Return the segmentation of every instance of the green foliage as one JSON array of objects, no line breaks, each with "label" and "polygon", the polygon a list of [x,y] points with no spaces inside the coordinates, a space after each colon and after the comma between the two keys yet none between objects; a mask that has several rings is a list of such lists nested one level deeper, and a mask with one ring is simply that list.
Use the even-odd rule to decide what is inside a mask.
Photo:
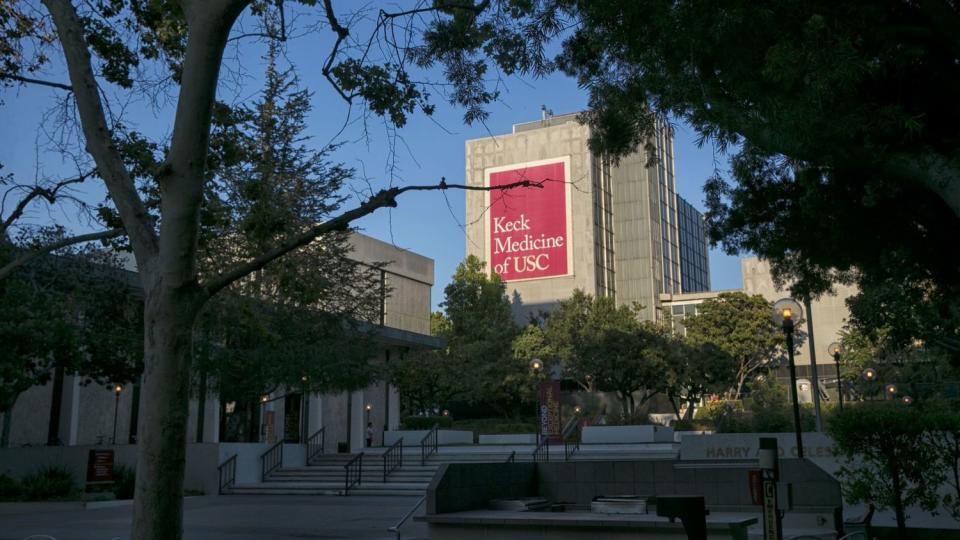
[{"label": "green foliage", "polygon": [[15,479],[5,475],[0,475],[0,502],[10,502],[19,500],[22,493],[22,488],[19,482]]},{"label": "green foliage", "polygon": [[944,400],[925,403],[924,414],[930,428],[928,435],[935,448],[939,461],[933,465],[941,468],[944,474],[949,491],[943,496],[943,505],[954,518],[960,521],[960,413],[958,413],[957,402]]},{"label": "green foliage", "polygon": [[114,478],[114,483],[112,487],[116,500],[133,499],[135,491],[135,481],[136,473],[134,468],[130,468],[120,465],[115,465],[113,470]]},{"label": "green foliage", "polygon": [[564,45],[558,64],[591,92],[589,116],[597,148],[613,154],[628,154],[653,132],[655,113],[685,120],[706,140],[715,140],[722,149],[737,148],[732,160],[734,186],[717,177],[708,184],[708,219],[712,238],[731,251],[750,251],[772,261],[779,275],[798,277],[799,290],[827,290],[835,269],[856,270],[864,275],[908,272],[955,285],[959,253],[942,253],[958,226],[957,153],[950,141],[957,137],[958,114],[942,90],[960,86],[960,74],[948,41],[955,33],[956,6],[893,2],[853,4],[831,2],[710,4],[664,1],[644,2],[580,2],[569,4],[577,23]]},{"label": "green foliage", "polygon": [[708,423],[713,426],[713,430],[721,433],[744,432],[751,431],[752,424],[745,419],[745,410],[742,401],[724,400],[719,400],[715,401],[709,401],[697,411],[697,415],[696,420]]},{"label": "green foliage", "polygon": [[[735,381],[738,366],[736,360],[721,348],[711,343],[702,343],[692,344],[689,339],[672,338],[669,343],[670,357],[662,374],[663,382],[662,390],[672,405],[679,420],[688,420],[692,418],[694,407],[706,394],[719,393],[729,388]],[[682,417],[680,410],[685,404],[686,408]]]},{"label": "green foliage", "polygon": [[[574,379],[581,381],[591,380],[597,389],[616,392],[622,403],[622,416],[627,417],[635,413],[638,407],[658,393],[663,372],[671,354],[668,331],[657,324],[639,320],[637,306],[616,306],[614,299],[607,297],[593,297],[578,290],[571,299],[561,302],[558,310],[547,319],[546,336],[558,339],[554,349],[566,358],[567,368]],[[634,396],[638,392],[642,392],[638,399]]]},{"label": "green foliage", "polygon": [[[256,399],[283,386],[293,391],[327,392],[362,388],[380,374],[379,367],[369,362],[374,346],[372,323],[379,323],[381,296],[391,292],[381,280],[379,264],[364,264],[352,259],[348,230],[325,235],[237,283],[209,303],[198,324],[197,371],[216,380],[222,401],[238,401],[248,415],[256,413]],[[327,219],[338,210],[344,199],[340,192],[353,171],[328,161],[328,150],[314,151],[307,145],[306,119],[310,109],[310,93],[300,89],[292,69],[279,67],[280,49],[272,42],[267,55],[268,65],[263,92],[251,106],[231,109],[221,105],[212,143],[218,150],[205,195],[201,227],[201,274],[211,275],[252,258]],[[255,439],[259,434],[242,430],[252,422],[239,422],[240,438]]]},{"label": "green foliage", "polygon": [[[923,401],[947,397],[947,388],[944,383],[958,380],[960,376],[956,365],[951,364],[948,357],[935,348],[931,349],[919,342],[905,346],[900,345],[891,336],[888,328],[867,329],[860,325],[848,324],[841,334],[842,353],[841,358],[841,375],[847,388],[857,396],[873,398],[883,395],[883,388],[888,383],[897,383],[899,396],[908,395],[917,400]],[[877,374],[876,380],[867,382],[862,375],[867,368],[873,368]]]},{"label": "green foliage", "polygon": [[409,430],[427,430],[432,429],[435,425],[439,425],[442,429],[450,429],[453,425],[453,420],[448,416],[407,416],[402,419],[401,423],[404,429]]},{"label": "green foliage", "polygon": [[699,304],[695,316],[685,318],[683,322],[689,342],[696,346],[714,346],[737,362],[736,374],[730,393],[733,398],[740,398],[749,380],[773,367],[779,358],[784,342],[782,332],[771,320],[772,304],[760,295],[751,296],[741,292],[721,293],[716,299],[709,299]]},{"label": "green foliage", "polygon": [[28,501],[63,500],[79,497],[79,488],[70,472],[66,468],[55,466],[46,467],[31,475],[24,477],[21,481],[22,499]]},{"label": "green foliage", "polygon": [[[0,340],[6,345],[0,349],[0,411],[10,408],[19,394],[31,386],[49,381],[56,367],[79,373],[89,381],[126,383],[138,375],[142,361],[142,308],[129,282],[129,278],[113,254],[93,247],[63,249],[55,254],[38,258],[0,282]],[[16,245],[25,246],[32,242],[47,243],[63,236],[63,230],[34,231],[20,238]],[[0,264],[18,252],[0,238]]]},{"label": "green foliage", "polygon": [[936,511],[940,501],[936,491],[945,482],[941,458],[936,445],[931,443],[930,434],[931,428],[937,427],[920,409],[895,403],[850,405],[833,416],[828,423],[828,432],[834,440],[838,450],[849,462],[839,471],[846,500],[851,503],[871,502],[881,509],[894,508],[901,539],[906,537],[906,507],[917,506],[928,511]]},{"label": "green foliage", "polygon": [[[722,433],[782,433],[795,431],[792,403],[786,387],[773,379],[767,378],[753,385],[750,396],[742,400],[725,400],[709,401],[698,410],[696,420],[700,421],[702,426],[711,426],[713,430]],[[813,431],[815,424],[815,414],[811,405],[800,404],[801,427],[802,431]]]},{"label": "green foliage", "polygon": [[[446,350],[408,352],[388,365],[390,379],[400,392],[402,409],[410,412],[426,414],[436,414],[446,408],[455,397],[465,392],[462,376],[462,370],[456,358]],[[432,334],[436,336],[450,335],[449,320],[440,313],[433,313],[431,317]]]},{"label": "green foliage", "polygon": [[528,377],[529,367],[512,353],[512,343],[518,332],[505,291],[505,286],[499,276],[487,273],[483,262],[471,254],[458,266],[451,282],[444,290],[445,298],[442,306],[450,322],[448,338],[448,353],[460,367],[463,384],[463,398],[470,402],[496,404],[505,413],[516,407],[524,392],[524,386],[532,381]]}]

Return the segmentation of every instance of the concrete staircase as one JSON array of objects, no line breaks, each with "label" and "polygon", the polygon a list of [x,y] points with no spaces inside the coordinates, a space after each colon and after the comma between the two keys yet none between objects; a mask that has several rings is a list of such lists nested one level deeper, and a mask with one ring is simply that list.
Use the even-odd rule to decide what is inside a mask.
[{"label": "concrete staircase", "polygon": [[[342,495],[344,490],[344,467],[356,454],[334,454],[317,457],[308,466],[281,468],[270,474],[264,483],[238,485],[228,491],[232,494],[325,495]],[[383,475],[383,464],[381,453],[365,452],[362,465],[361,483],[349,489],[349,495],[366,495],[419,496],[424,494],[429,483],[440,465],[439,463],[429,463],[421,466],[418,452],[415,459],[406,455],[402,466],[388,475],[385,482]]]}]

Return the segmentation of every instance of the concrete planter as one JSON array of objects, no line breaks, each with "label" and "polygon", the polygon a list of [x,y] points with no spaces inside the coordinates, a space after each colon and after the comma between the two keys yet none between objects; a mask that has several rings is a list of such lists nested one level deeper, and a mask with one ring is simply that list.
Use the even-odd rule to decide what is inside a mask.
[{"label": "concrete planter", "polygon": [[536,444],[536,434],[498,434],[494,435],[479,435],[479,444],[489,444],[493,445],[502,444]]},{"label": "concrete planter", "polygon": [[[403,439],[403,446],[420,446],[422,440],[430,430],[402,430],[400,431],[388,431],[384,433],[384,443],[387,447],[393,444],[402,437]],[[474,439],[474,435],[472,431],[454,430],[438,430],[438,445],[473,444]]]},{"label": "concrete planter", "polygon": [[674,442],[674,433],[672,428],[649,425],[640,425],[638,426],[588,426],[583,428],[581,442],[585,444],[612,444],[637,443]]}]

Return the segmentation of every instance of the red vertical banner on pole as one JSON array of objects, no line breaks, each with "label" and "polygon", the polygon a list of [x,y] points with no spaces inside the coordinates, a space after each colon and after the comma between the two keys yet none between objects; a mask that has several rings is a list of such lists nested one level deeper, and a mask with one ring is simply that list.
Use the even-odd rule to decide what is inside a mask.
[{"label": "red vertical banner on pole", "polygon": [[562,428],[560,410],[560,381],[542,381],[538,387],[538,420],[541,436],[549,437],[550,441],[554,443],[558,443],[562,442],[562,436],[561,432]]}]

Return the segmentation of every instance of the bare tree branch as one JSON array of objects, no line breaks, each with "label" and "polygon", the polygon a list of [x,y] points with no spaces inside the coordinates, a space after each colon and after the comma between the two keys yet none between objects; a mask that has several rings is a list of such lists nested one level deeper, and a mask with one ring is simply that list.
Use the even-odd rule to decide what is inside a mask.
[{"label": "bare tree branch", "polygon": [[7,264],[0,268],[0,280],[3,280],[19,267],[41,256],[65,247],[81,243],[112,238],[122,235],[124,231],[121,227],[109,230],[66,238],[31,250],[23,254]]},{"label": "bare tree branch", "polygon": [[21,76],[10,74],[0,73],[0,79],[11,80],[29,84],[33,84],[55,88],[65,90],[69,92],[73,91],[72,86],[66,84]]},{"label": "bare tree branch", "polygon": [[96,162],[99,175],[104,181],[125,225],[142,267],[158,253],[158,242],[151,217],[142,200],[117,148],[113,143],[112,133],[107,123],[81,22],[73,5],[68,0],[43,0],[52,17],[63,49],[88,151]]},{"label": "bare tree branch", "polygon": [[324,222],[311,227],[299,235],[289,238],[255,258],[240,264],[201,285],[208,298],[237,280],[257,270],[261,269],[271,262],[296,249],[306,245],[325,233],[347,229],[350,223],[381,208],[397,206],[396,200],[399,195],[411,191],[433,191],[451,189],[474,191],[502,191],[525,187],[542,188],[547,179],[540,181],[525,180],[497,186],[473,186],[458,184],[447,184],[443,177],[439,184],[397,187],[381,190],[358,206]]},{"label": "bare tree branch", "polygon": [[0,224],[0,237],[3,237],[6,232],[13,223],[22,216],[28,206],[31,202],[39,197],[44,198],[48,203],[53,204],[57,197],[60,190],[70,185],[83,182],[97,171],[91,171],[82,174],[77,177],[57,182],[51,186],[34,186],[27,194],[16,206],[10,214]]},{"label": "bare tree branch", "polygon": [[347,95],[330,73],[341,45],[349,36],[349,30],[341,25],[336,17],[330,0],[324,0],[324,6],[327,19],[331,28],[337,35],[337,39],[321,71],[324,76],[342,98],[348,103],[352,103],[352,95]]}]

